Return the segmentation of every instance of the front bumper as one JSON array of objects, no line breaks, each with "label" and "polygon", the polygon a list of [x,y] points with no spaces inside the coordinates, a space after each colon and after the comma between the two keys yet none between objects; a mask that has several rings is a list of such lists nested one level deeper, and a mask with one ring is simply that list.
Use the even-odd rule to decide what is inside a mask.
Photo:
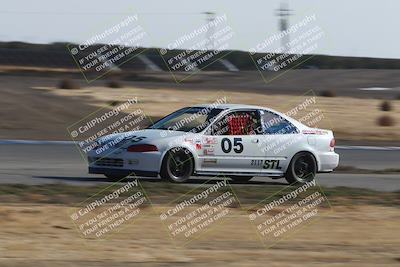
[{"label": "front bumper", "polygon": [[88,155],[88,160],[89,164],[88,168],[90,174],[104,174],[126,176],[131,175],[146,176],[155,177],[158,175],[160,167],[161,153],[159,152],[133,153],[114,153],[103,157],[97,156]]}]

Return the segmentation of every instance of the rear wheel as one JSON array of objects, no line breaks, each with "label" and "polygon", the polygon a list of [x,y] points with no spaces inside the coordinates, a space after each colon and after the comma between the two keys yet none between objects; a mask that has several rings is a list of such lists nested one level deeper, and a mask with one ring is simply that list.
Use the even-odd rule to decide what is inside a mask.
[{"label": "rear wheel", "polygon": [[127,177],[126,175],[122,175],[108,174],[104,174],[106,177],[108,181],[115,182],[119,181]]},{"label": "rear wheel", "polygon": [[317,164],[316,160],[312,154],[307,152],[300,152],[295,155],[292,159],[288,168],[285,175],[286,180],[291,184],[303,184],[314,180],[317,170]]},{"label": "rear wheel", "polygon": [[163,161],[160,173],[160,177],[171,182],[178,183],[182,183],[187,181],[193,173],[194,167],[194,163],[193,158],[190,152],[186,149],[181,148],[173,149],[168,151]]},{"label": "rear wheel", "polygon": [[252,179],[254,177],[252,176],[230,176],[230,177],[233,181],[241,183],[245,183]]}]

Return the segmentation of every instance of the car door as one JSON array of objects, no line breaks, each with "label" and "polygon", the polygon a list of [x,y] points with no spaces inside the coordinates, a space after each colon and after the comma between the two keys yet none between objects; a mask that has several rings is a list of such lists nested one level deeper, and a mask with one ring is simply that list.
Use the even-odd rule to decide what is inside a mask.
[{"label": "car door", "polygon": [[280,174],[284,172],[289,164],[292,156],[298,149],[299,142],[301,142],[301,135],[296,127],[289,121],[278,114],[267,110],[260,110],[260,117],[263,136],[260,146],[262,147],[265,153],[266,157],[263,167],[264,171],[268,173]]},{"label": "car door", "polygon": [[260,115],[258,110],[254,109],[239,109],[230,111],[213,123],[203,137],[202,145],[204,150],[201,159],[201,170],[206,171],[244,173],[252,172],[252,173],[261,171],[265,158],[265,153],[259,145],[262,137],[261,132]]}]

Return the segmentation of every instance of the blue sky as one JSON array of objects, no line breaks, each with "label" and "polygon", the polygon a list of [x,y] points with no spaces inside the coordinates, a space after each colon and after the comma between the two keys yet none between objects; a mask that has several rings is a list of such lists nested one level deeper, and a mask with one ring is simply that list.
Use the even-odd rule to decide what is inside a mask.
[{"label": "blue sky", "polygon": [[[37,43],[64,41],[82,42],[95,33],[107,28],[124,18],[129,13],[138,14],[139,19],[149,36],[145,41],[145,45],[155,47],[164,47],[173,40],[183,34],[191,31],[205,22],[204,11],[211,11],[219,15],[226,14],[229,24],[235,32],[235,36],[230,42],[231,48],[243,50],[247,50],[262,40],[273,34],[278,32],[278,21],[274,13],[282,0],[249,0],[245,1],[237,0],[204,0],[200,1],[184,0],[157,1],[153,0],[116,0],[112,1],[96,0],[71,0],[67,1],[51,0],[13,0],[2,3],[0,10],[0,23],[1,27],[0,36],[0,41],[25,41]],[[320,41],[316,53],[334,55],[400,58],[399,39],[399,32],[400,20],[397,13],[400,8],[400,0],[383,0],[379,1],[365,0],[287,0],[294,14],[290,18],[291,25],[314,13],[317,17],[317,24],[324,30],[324,36]]]}]

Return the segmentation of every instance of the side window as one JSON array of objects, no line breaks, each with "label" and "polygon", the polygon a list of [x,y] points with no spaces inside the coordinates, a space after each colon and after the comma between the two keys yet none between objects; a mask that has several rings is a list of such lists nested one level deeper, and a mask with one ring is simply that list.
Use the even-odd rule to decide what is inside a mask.
[{"label": "side window", "polygon": [[296,127],[291,123],[277,114],[267,111],[260,111],[261,115],[261,122],[264,135],[265,134],[287,134],[298,133],[298,131]]},{"label": "side window", "polygon": [[211,130],[211,135],[250,135],[261,134],[261,124],[259,114],[257,111],[250,110],[252,111],[238,111],[232,112],[226,115],[212,125]]}]

